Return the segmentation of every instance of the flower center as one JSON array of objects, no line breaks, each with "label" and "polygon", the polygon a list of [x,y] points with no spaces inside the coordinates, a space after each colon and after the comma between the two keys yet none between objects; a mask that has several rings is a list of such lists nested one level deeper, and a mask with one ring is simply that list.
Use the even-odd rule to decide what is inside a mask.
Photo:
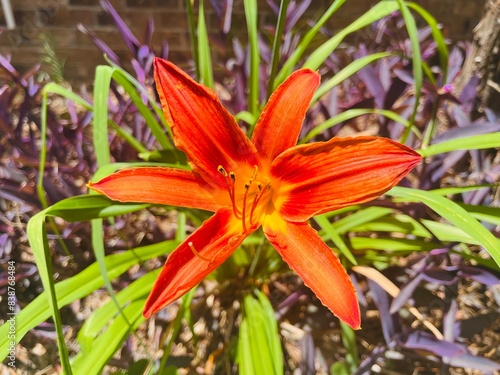
[{"label": "flower center", "polygon": [[247,232],[247,226],[252,227],[259,221],[254,218],[260,218],[264,212],[271,195],[271,180],[267,177],[259,176],[259,170],[258,166],[254,166],[253,175],[248,180],[243,179],[237,183],[237,175],[232,171],[228,173],[222,166],[219,166],[217,171],[224,176],[227,190],[232,204],[234,214],[237,219],[241,220],[244,232]]}]

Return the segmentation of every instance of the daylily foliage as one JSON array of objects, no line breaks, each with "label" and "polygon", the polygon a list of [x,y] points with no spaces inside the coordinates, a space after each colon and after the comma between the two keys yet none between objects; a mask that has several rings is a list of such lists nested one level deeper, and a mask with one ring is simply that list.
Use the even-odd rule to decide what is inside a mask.
[{"label": "daylily foliage", "polygon": [[234,118],[221,104],[214,92],[199,84],[170,62],[157,58],[155,62],[155,80],[166,118],[172,129],[176,146],[185,152],[192,167],[191,171],[159,167],[125,169],[88,186],[114,200],[126,202],[144,202],[196,208],[216,212],[187,238],[168,258],[145,305],[144,316],[148,317],[184,294],[224,262],[246,237],[261,226],[265,235],[289,266],[299,274],[304,282],[335,315],[355,329],[360,327],[360,314],[355,289],[337,257],[307,222],[312,216],[347,206],[366,202],[376,198],[398,183],[421,159],[420,155],[405,146],[385,138],[371,137],[333,138],[329,141],[295,146],[311,99],[320,82],[320,74],[308,69],[298,70],[276,89],[260,115],[251,140],[246,137]]}]

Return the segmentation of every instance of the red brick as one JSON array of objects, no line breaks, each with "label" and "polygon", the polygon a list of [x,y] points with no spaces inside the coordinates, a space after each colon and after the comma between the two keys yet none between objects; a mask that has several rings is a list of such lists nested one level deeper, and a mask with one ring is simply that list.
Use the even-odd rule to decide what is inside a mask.
[{"label": "red brick", "polygon": [[[130,53],[110,18],[99,6],[99,0],[10,0],[14,10],[17,24],[16,30],[0,33],[0,52],[5,53],[12,53],[14,62],[22,66],[32,65],[39,61],[43,53],[38,36],[42,33],[53,35],[62,59],[66,55],[67,76],[71,79],[87,79],[92,76],[96,64],[104,62],[98,50],[86,36],[76,30],[76,24],[81,21],[93,30],[120,56],[126,61],[130,58]],[[190,51],[187,18],[185,11],[185,0],[110,0],[121,16],[133,31],[138,39],[142,41],[144,30],[148,17],[152,16],[155,24],[152,46],[158,51],[163,40],[168,40],[172,60],[185,65],[191,57]],[[480,19],[485,0],[415,0],[433,14],[438,21],[444,25],[443,32],[454,40],[466,38],[470,38],[472,29]],[[346,2],[328,22],[329,27],[338,30],[349,24],[379,0],[359,0],[355,2]],[[232,30],[241,41],[246,39],[246,23],[244,12],[243,0],[234,0]],[[328,0],[315,0],[299,22],[300,26],[311,20],[318,19],[332,2]],[[271,10],[266,0],[257,0],[259,11],[259,27],[276,24],[276,16]],[[209,1],[205,1],[205,6],[209,30],[215,35],[219,34],[220,24]],[[219,58],[230,52],[221,51],[215,42],[211,46],[214,57]],[[303,35],[310,27],[301,27],[299,32]],[[5,22],[4,17],[0,16],[0,23]]]},{"label": "red brick", "polygon": [[129,7],[147,7],[156,8],[169,9],[167,8],[176,9],[181,9],[183,1],[181,0],[126,0],[126,5]]}]

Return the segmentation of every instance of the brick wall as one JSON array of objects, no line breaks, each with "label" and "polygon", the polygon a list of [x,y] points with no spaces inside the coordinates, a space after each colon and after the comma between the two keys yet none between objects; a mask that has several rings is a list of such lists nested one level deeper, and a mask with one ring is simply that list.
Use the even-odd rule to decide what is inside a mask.
[{"label": "brick wall", "polygon": [[[11,54],[15,66],[22,72],[40,61],[43,51],[40,45],[40,35],[47,35],[53,38],[57,55],[66,60],[65,75],[70,81],[88,81],[92,79],[95,66],[104,61],[100,53],[86,36],[77,30],[76,25],[80,22],[91,28],[121,56],[127,56],[127,48],[116,31],[109,16],[101,9],[97,0],[11,0],[17,27],[13,30],[4,30],[0,35],[0,54]],[[178,63],[187,61],[190,57],[189,38],[185,8],[185,0],[111,0],[112,4],[135,34],[140,38],[149,17],[153,18],[155,26],[153,45],[159,47],[162,40],[167,40],[170,48],[170,58]],[[458,40],[471,37],[471,31],[481,17],[485,0],[417,0],[417,2],[430,11],[444,27],[445,35],[454,40]],[[377,0],[348,0],[332,20],[332,28],[341,28],[351,22],[370,7]],[[243,32],[245,28],[242,0],[235,0],[233,16],[233,25],[240,25]],[[259,0],[260,17],[268,23],[275,22],[266,0]],[[317,15],[328,6],[331,1],[323,0],[313,0],[309,15]],[[206,1],[209,27],[214,31],[217,27],[217,22],[208,1]],[[0,27],[5,25],[3,11],[0,15]]]}]

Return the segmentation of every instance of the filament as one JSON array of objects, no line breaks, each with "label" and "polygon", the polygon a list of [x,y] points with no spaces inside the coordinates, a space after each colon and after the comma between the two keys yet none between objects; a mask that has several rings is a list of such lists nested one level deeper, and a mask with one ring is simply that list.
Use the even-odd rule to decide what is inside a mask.
[{"label": "filament", "polygon": [[199,253],[195,248],[192,242],[191,241],[187,243],[187,244],[191,250],[195,255],[196,256],[201,259],[208,262],[211,262],[212,260],[206,258]]},{"label": "filament", "polygon": [[235,191],[234,191],[236,179],[234,172],[230,172],[229,175],[229,179],[231,182],[231,186],[228,180],[228,174],[224,168],[220,165],[218,167],[219,174],[220,173],[224,176],[224,180],[232,203],[233,211],[234,214],[237,219],[241,219],[240,214],[237,209],[236,203],[235,200]]},{"label": "filament", "polygon": [[246,211],[246,202],[249,189],[252,181],[245,183],[244,188],[243,206],[242,207],[242,219],[243,231],[246,232],[246,223],[245,219]]}]

